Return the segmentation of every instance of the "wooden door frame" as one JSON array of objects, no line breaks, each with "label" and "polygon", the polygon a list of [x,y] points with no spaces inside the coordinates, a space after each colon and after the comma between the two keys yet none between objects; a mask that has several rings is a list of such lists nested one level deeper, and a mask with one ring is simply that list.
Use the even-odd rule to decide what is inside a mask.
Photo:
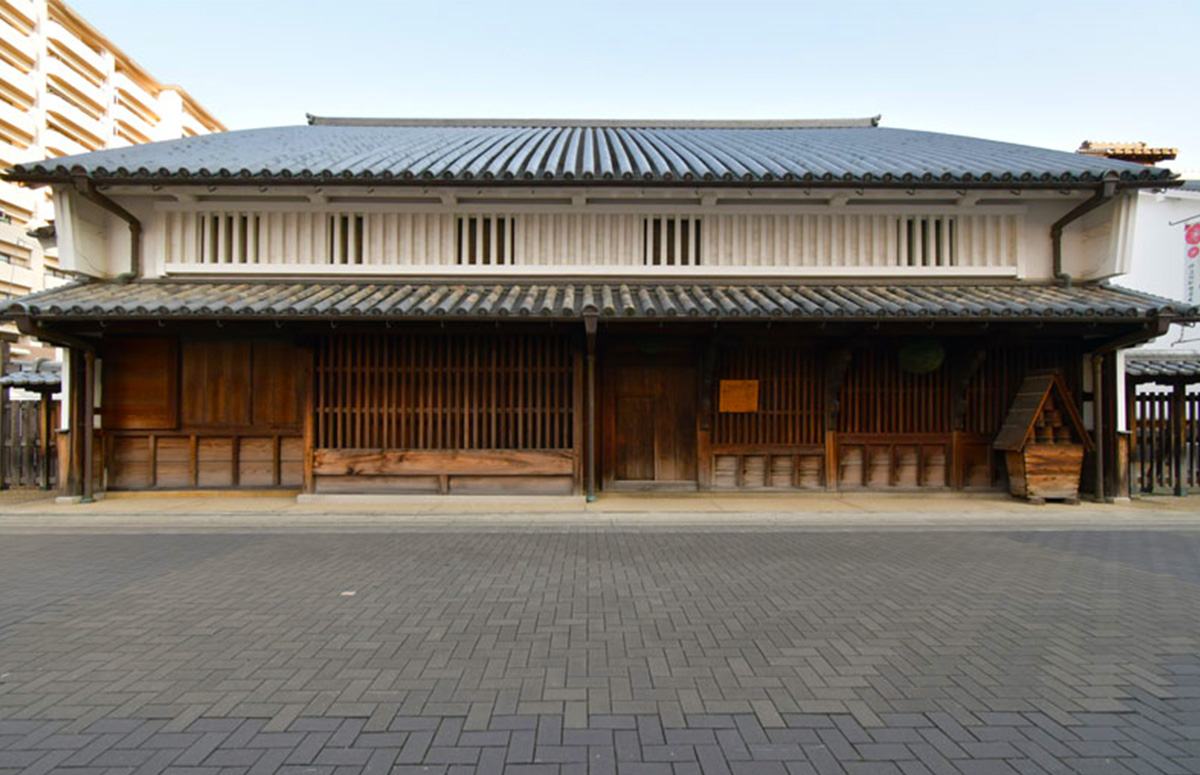
[{"label": "wooden door frame", "polygon": [[[707,430],[702,431],[701,416],[705,409],[703,384],[704,380],[703,341],[691,335],[673,335],[668,333],[660,336],[665,345],[663,353],[651,354],[640,351],[635,343],[647,335],[613,336],[601,337],[597,355],[599,376],[597,383],[599,466],[599,484],[602,491],[691,491],[703,489],[706,471],[702,458],[707,444]],[[613,383],[617,365],[659,364],[664,353],[679,358],[679,363],[691,369],[694,377],[695,400],[694,439],[696,476],[693,487],[691,481],[654,483],[650,482],[624,483],[616,479],[616,394]]]}]

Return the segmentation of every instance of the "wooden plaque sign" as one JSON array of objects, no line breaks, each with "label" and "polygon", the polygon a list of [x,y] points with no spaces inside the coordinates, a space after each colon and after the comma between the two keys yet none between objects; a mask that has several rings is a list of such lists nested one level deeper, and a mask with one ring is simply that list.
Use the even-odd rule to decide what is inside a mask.
[{"label": "wooden plaque sign", "polygon": [[759,380],[720,380],[719,387],[719,412],[726,413],[746,413],[758,411]]}]

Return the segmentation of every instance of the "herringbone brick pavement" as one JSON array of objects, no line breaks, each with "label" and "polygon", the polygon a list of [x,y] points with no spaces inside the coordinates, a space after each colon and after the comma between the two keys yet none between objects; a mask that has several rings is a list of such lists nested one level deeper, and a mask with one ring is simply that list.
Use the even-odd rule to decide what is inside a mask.
[{"label": "herringbone brick pavement", "polygon": [[754,531],[641,533],[579,530],[556,532],[330,534],[52,535],[0,537],[0,773],[162,773],[823,773],[875,774],[1197,773],[1200,764],[1200,532],[903,533]]}]

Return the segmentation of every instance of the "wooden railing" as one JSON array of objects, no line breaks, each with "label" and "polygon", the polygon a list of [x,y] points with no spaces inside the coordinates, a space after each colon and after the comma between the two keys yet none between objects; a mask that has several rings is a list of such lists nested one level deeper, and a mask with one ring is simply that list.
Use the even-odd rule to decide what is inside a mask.
[{"label": "wooden railing", "polygon": [[[1147,391],[1136,394],[1132,399],[1131,434],[1131,464],[1134,489],[1144,493],[1161,493],[1200,488],[1200,394],[1185,395],[1177,402],[1170,391]],[[1182,417],[1177,419],[1176,412],[1180,405],[1183,412]]]},{"label": "wooden railing", "polygon": [[[4,425],[3,444],[0,454],[4,456],[3,464],[4,484],[8,487],[53,487],[57,479],[57,452],[55,443],[41,444],[40,431],[41,418],[38,401],[5,401],[3,421]],[[44,455],[49,455],[49,481],[42,483]],[[55,401],[51,409],[53,417],[57,411]]]}]

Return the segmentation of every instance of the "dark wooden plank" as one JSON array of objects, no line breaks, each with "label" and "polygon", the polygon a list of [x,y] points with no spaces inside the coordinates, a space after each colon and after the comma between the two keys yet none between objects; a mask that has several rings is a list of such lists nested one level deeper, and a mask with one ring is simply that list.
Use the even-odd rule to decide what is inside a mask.
[{"label": "dark wooden plank", "polygon": [[575,465],[574,455],[571,451],[468,450],[345,450],[317,449],[314,456],[314,470],[317,475],[367,476],[380,475],[437,475],[446,474],[479,475],[570,475]]}]

